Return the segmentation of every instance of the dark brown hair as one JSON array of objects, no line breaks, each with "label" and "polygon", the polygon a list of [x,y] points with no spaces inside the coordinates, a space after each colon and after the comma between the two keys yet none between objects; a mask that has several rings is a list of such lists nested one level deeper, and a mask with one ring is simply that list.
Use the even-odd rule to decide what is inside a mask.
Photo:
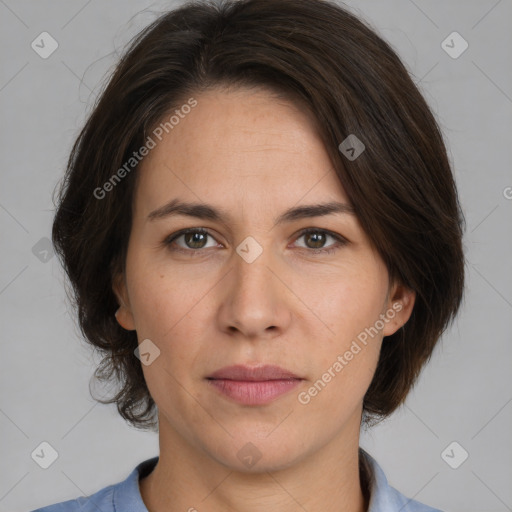
[{"label": "dark brown hair", "polygon": [[[385,262],[391,277],[417,292],[413,313],[404,327],[384,340],[376,373],[364,398],[364,421],[367,426],[389,415],[404,401],[440,336],[457,313],[463,294],[464,266],[462,239],[464,220],[441,131],[428,105],[395,52],[369,24],[333,2],[321,0],[242,0],[234,2],[192,2],[162,15],[135,37],[96,103],[70,154],[66,174],[59,191],[59,202],[53,226],[53,241],[73,288],[73,304],[77,309],[80,328],[87,341],[104,356],[94,375],[101,380],[114,381],[120,386],[116,395],[101,403],[116,403],[120,415],[138,429],[157,429],[157,409],[146,385],[139,359],[133,354],[137,346],[136,332],[122,329],[113,315],[119,306],[112,289],[113,279],[123,272],[131,224],[137,165],[98,199],[99,191],[145,142],[152,129],[189,97],[209,88],[231,86],[262,87],[279,93],[306,107],[316,120],[331,161],[364,229]],[[338,145],[352,133],[358,137],[367,149],[353,161],[341,154]]]}]

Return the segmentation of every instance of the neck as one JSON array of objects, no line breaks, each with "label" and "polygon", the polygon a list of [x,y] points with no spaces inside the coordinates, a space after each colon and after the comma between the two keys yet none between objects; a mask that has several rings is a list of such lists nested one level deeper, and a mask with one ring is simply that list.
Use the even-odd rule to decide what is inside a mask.
[{"label": "neck", "polygon": [[367,512],[369,500],[367,485],[368,476],[359,458],[359,430],[353,439],[335,439],[320,450],[284,468],[275,470],[242,472],[230,469],[188,444],[172,430],[160,428],[160,458],[154,470],[139,483],[142,498],[149,512],[205,511],[212,512],[233,512],[241,510],[248,512],[267,512],[277,510],[281,512],[297,512],[321,510],[325,512]]}]

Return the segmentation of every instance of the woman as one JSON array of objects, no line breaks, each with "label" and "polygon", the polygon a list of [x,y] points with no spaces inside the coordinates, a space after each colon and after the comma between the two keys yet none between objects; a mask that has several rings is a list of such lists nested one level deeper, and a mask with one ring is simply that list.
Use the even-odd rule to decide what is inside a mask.
[{"label": "woman", "polygon": [[316,0],[245,0],[219,3],[189,3],[160,17],[137,37],[121,61],[72,149],[53,227],[53,240],[73,286],[80,323],[87,340],[106,355],[96,376],[121,382],[120,392],[106,403],[115,402],[121,415],[134,427],[159,431],[160,455],[139,464],[125,480],[86,497],[39,509],[43,511],[269,511],[319,510],[345,512],[434,511],[389,486],[380,466],[359,444],[360,429],[386,418],[402,404],[442,334],[458,310],[463,291],[462,215],[444,143],[435,118],[394,51],[362,21],[332,2]]}]

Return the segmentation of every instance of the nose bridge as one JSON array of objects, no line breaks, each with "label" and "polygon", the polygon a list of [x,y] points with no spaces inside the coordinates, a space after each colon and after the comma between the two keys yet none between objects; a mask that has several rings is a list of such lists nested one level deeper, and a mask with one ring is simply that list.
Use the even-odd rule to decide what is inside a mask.
[{"label": "nose bridge", "polygon": [[271,295],[266,297],[266,300],[272,300],[272,295],[271,286],[272,274],[267,267],[271,267],[273,259],[269,239],[265,243],[260,236],[260,242],[251,236],[247,236],[236,248],[235,264],[234,273],[234,293],[240,296],[239,299],[245,300],[246,295],[256,294]]}]

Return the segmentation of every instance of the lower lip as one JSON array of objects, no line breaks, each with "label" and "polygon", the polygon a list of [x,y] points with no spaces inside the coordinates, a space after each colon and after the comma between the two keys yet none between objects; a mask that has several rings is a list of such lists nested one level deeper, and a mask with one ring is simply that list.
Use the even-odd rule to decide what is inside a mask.
[{"label": "lower lip", "polygon": [[223,379],[209,379],[209,383],[226,396],[241,404],[248,405],[262,405],[270,402],[298,386],[302,379],[289,379],[262,381],[239,381]]}]

